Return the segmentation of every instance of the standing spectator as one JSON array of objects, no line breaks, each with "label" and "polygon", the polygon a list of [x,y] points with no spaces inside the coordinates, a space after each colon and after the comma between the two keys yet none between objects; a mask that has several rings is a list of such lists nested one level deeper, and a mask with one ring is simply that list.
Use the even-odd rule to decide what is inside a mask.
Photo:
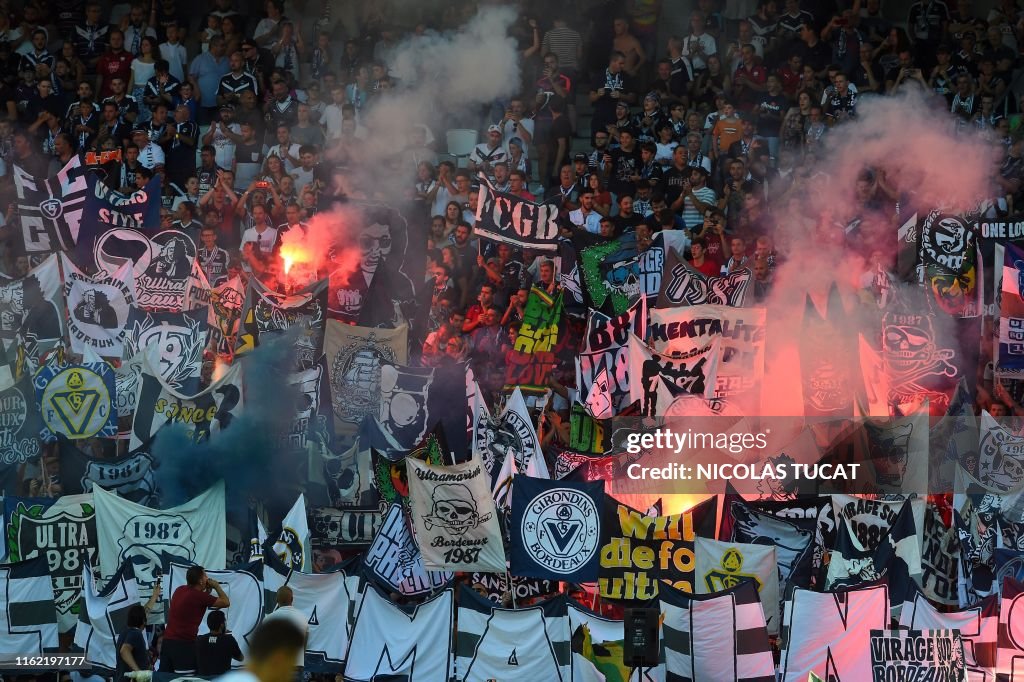
[{"label": "standing spectator", "polygon": [[75,26],[72,40],[77,54],[84,63],[87,69],[91,73],[95,72],[97,60],[107,49],[108,34],[111,26],[101,21],[101,7],[99,2],[92,0],[85,7],[85,22]]},{"label": "standing spectator", "polygon": [[189,79],[201,108],[199,122],[202,126],[211,123],[217,115],[219,103],[218,98],[220,84],[221,80],[230,70],[229,60],[225,57],[225,46],[224,39],[218,35],[210,40],[209,50],[198,55],[194,58],[189,69]]},{"label": "standing spectator", "polygon": [[185,82],[185,69],[187,62],[187,51],[184,45],[180,42],[183,32],[175,21],[166,26],[166,41],[159,45],[159,51],[160,57],[168,62],[170,74],[180,82]]},{"label": "standing spectator", "polygon": [[603,75],[598,77],[593,83],[589,98],[594,109],[591,127],[591,131],[605,131],[607,125],[614,123],[616,119],[616,107],[621,102],[627,104],[636,102],[636,94],[632,91],[632,87],[627,75],[624,70],[626,59],[622,53],[614,51],[610,57],[608,66]]},{"label": "standing spectator", "polygon": [[[172,594],[167,613],[167,622],[162,643],[160,662],[160,670],[166,672],[193,672],[196,668],[196,654],[195,645],[198,629],[207,608],[226,608],[230,606],[230,601],[219,582],[207,576],[204,568],[200,566],[190,566],[186,574],[186,584],[178,587]],[[211,591],[215,591],[217,596],[212,596]]]},{"label": "standing spectator", "polygon": [[226,623],[226,617],[223,611],[215,610],[208,613],[206,621],[209,632],[197,638],[196,647],[197,675],[221,675],[230,671],[232,659],[239,662],[244,661],[244,657],[235,638],[227,632]]},{"label": "standing spectator", "polygon": [[170,182],[183,186],[186,180],[195,173],[195,160],[199,129],[195,122],[190,119],[190,113],[188,107],[184,105],[179,105],[175,108],[173,125],[169,126],[173,131],[170,138],[166,155],[167,177]]},{"label": "standing spectator", "polygon": [[[154,42],[154,55],[157,51],[157,34],[155,28],[147,24],[146,17],[146,10],[142,4],[133,4],[127,17],[121,20],[121,29],[124,33],[124,41],[126,50],[137,58],[141,53],[143,37],[150,37]],[[150,21],[155,21],[156,5],[154,1],[150,15]]]},{"label": "standing spectator", "polygon": [[123,679],[123,675],[129,672],[146,671],[150,669],[150,661],[148,647],[144,632],[148,612],[160,597],[161,593],[161,584],[159,579],[146,605],[134,604],[129,608],[126,618],[127,628],[118,635],[115,645],[117,653],[117,664],[115,670],[115,679]]},{"label": "standing spectator", "polygon": [[101,98],[109,97],[114,94],[111,83],[115,79],[120,78],[123,83],[127,83],[131,72],[130,66],[134,56],[129,52],[123,49],[124,41],[124,35],[119,29],[114,29],[109,32],[109,49],[97,59],[96,67],[97,75],[97,84],[96,89]]},{"label": "standing spectator", "polygon": [[[308,636],[308,617],[293,606],[294,596],[292,588],[286,585],[278,590],[276,597],[276,609],[265,618],[265,622],[271,622],[277,620],[285,620],[297,627],[303,634],[304,642]],[[304,666],[304,648],[299,650],[295,658],[295,679],[302,679],[302,670]]]},{"label": "standing spectator", "polygon": [[561,70],[571,81],[575,81],[579,70],[579,63],[582,57],[583,48],[580,34],[572,28],[568,27],[564,11],[558,11],[553,20],[553,27],[545,33],[542,41],[541,50],[542,54],[554,53]]},{"label": "standing spectator", "polygon": [[683,41],[681,56],[688,57],[694,76],[707,69],[707,58],[717,54],[717,44],[715,38],[706,31],[705,15],[699,11],[694,11],[690,18],[691,33]]},{"label": "standing spectator", "polygon": [[942,0],[918,0],[910,6],[906,26],[915,47],[917,56],[921,64],[929,68],[934,62],[933,54],[945,34],[950,18],[948,7]]},{"label": "standing spectator", "polygon": [[245,62],[241,52],[235,52],[230,55],[229,62],[229,72],[221,77],[217,93],[217,104],[231,104],[237,107],[240,102],[240,93],[248,91],[259,96],[260,88],[259,83],[256,77],[244,69]]}]

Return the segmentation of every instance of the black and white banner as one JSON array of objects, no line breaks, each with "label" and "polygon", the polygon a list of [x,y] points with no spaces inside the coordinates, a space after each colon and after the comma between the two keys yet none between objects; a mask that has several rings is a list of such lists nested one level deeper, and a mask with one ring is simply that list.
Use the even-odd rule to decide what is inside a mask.
[{"label": "black and white banner", "polygon": [[141,308],[155,312],[180,312],[184,307],[196,262],[197,248],[190,235],[178,230],[163,230],[151,236],[130,228],[115,228],[101,234],[96,240],[93,251],[93,259],[98,270],[108,273],[117,272],[124,264],[131,264],[135,276],[137,304]]},{"label": "black and white banner", "polygon": [[8,281],[0,286],[0,342],[8,347],[19,334],[23,339],[28,353],[37,357],[63,337],[64,304],[58,256],[54,255],[47,258],[22,278]]},{"label": "black and white banner", "polygon": [[514,195],[496,191],[486,179],[481,179],[474,231],[477,236],[523,248],[553,252],[557,250],[559,204],[537,203]]},{"label": "black and white banner", "polygon": [[350,432],[356,430],[365,416],[377,417],[379,413],[381,388],[380,381],[381,368],[385,365],[404,364],[408,363],[408,325],[402,325],[395,329],[365,328],[345,324],[336,320],[327,320],[326,325],[324,351],[327,358],[336,429]]},{"label": "black and white banner", "polygon": [[152,313],[133,308],[129,315],[124,342],[124,358],[133,359],[151,346],[159,348],[159,361],[148,370],[155,373],[171,388],[182,393],[193,393],[198,390],[202,364],[202,356],[208,340],[208,312],[204,310],[175,313]]},{"label": "black and white banner", "polygon": [[751,287],[753,276],[750,270],[742,269],[724,276],[707,276],[695,269],[681,257],[675,249],[669,249],[665,259],[665,263],[657,305],[660,309],[684,305],[695,305],[708,304],[741,307],[745,304],[748,291]]},{"label": "black and white banner", "polygon": [[15,164],[11,172],[17,193],[18,215],[26,254],[31,258],[55,253],[73,248],[77,240],[89,186],[80,155],[75,155],[52,177],[33,177]]},{"label": "black and white banner", "polygon": [[892,680],[941,680],[951,682],[968,682],[962,636],[958,630],[937,630],[873,630],[870,639],[872,673],[871,682],[888,682]]},{"label": "black and white banner", "polygon": [[640,400],[641,413],[650,416],[662,415],[669,405],[662,405],[657,394],[659,378],[673,395],[689,394],[705,398],[713,398],[721,357],[722,338],[718,337],[712,338],[707,345],[693,349],[686,355],[662,355],[654,352],[638,337],[632,336],[629,347],[630,401]]},{"label": "black and white banner", "polygon": [[6,508],[8,560],[14,562],[42,557],[46,560],[52,582],[60,632],[68,632],[77,623],[82,585],[82,567],[95,564],[96,552],[96,526],[92,495],[65,495],[56,500],[6,497],[4,503]]},{"label": "black and white banner", "polygon": [[507,567],[499,520],[491,494],[490,478],[478,458],[453,466],[433,466],[411,458],[405,458],[413,523],[416,541],[419,547],[424,567],[428,570],[483,571],[503,571]]},{"label": "black and white banner", "polygon": [[115,642],[127,626],[128,611],[134,606],[141,605],[138,584],[134,573],[133,562],[127,558],[102,589],[97,589],[90,566],[84,566],[79,572],[80,591],[83,602],[74,635],[74,643],[84,651],[86,659],[97,671],[112,674],[118,666],[120,658]]},{"label": "black and white banner", "polygon": [[432,592],[448,583],[453,577],[453,573],[441,571],[427,571],[401,504],[392,504],[384,515],[380,529],[365,553],[364,564],[367,574],[393,590],[406,595],[414,595]]},{"label": "black and white banner", "polygon": [[243,411],[242,368],[236,364],[229,367],[225,373],[201,392],[191,395],[180,393],[169,386],[158,377],[144,372],[139,387],[136,410],[132,425],[130,448],[135,450],[148,443],[166,424],[180,424],[193,431],[193,436],[197,441],[208,437],[226,428]]},{"label": "black and white banner", "polygon": [[58,644],[58,633],[57,616],[52,586],[46,559],[40,556],[35,559],[0,565],[0,624],[4,625],[3,635],[0,639],[0,659],[12,662],[15,658],[56,652]]},{"label": "black and white banner", "polygon": [[133,502],[149,506],[158,506],[159,496],[154,471],[158,466],[146,447],[118,456],[107,456],[103,453],[92,454],[79,449],[74,442],[61,438],[59,442],[61,484],[64,494],[90,493],[95,484]]},{"label": "black and white banner", "polygon": [[113,274],[101,273],[95,277],[90,277],[81,272],[63,252],[61,258],[64,271],[64,294],[67,300],[68,326],[72,352],[83,353],[85,348],[90,348],[101,356],[119,358],[123,356],[123,339],[131,310],[135,303],[135,283],[132,268],[127,262]]}]

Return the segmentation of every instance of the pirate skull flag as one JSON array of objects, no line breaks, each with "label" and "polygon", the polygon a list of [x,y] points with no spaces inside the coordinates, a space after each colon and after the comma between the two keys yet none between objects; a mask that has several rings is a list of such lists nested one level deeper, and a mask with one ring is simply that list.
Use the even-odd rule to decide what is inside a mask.
[{"label": "pirate skull flag", "polygon": [[12,171],[17,197],[19,219],[25,251],[31,259],[40,258],[73,248],[77,240],[81,221],[85,210],[86,197],[89,189],[85,169],[82,165],[80,156],[76,154],[52,177],[33,177],[15,164]]},{"label": "pirate skull flag", "polygon": [[490,477],[477,458],[456,466],[433,466],[414,459],[406,458],[412,517],[415,529],[415,536],[426,570],[486,571],[505,571],[506,563],[498,517],[491,494]]},{"label": "pirate skull flag", "polygon": [[24,277],[0,284],[0,342],[9,348],[19,334],[23,339],[27,352],[37,358],[63,337],[64,305],[58,257],[54,255],[47,258]]},{"label": "pirate skull flag", "polygon": [[959,378],[956,349],[949,347],[949,335],[936,333],[934,316],[907,310],[893,309],[884,314],[882,324],[882,357],[890,385],[890,404],[918,403],[927,400],[944,411],[949,403],[949,395],[953,390]]},{"label": "pirate skull flag", "polygon": [[[593,309],[602,310],[608,302],[613,314],[621,314],[637,301],[642,293],[650,288],[645,283],[648,278],[656,275],[652,272],[641,272],[641,262],[638,258],[635,233],[628,233],[616,239],[584,248],[579,255],[583,279]],[[656,262],[657,276],[660,280],[661,262]]]},{"label": "pirate skull flag", "polygon": [[171,388],[179,392],[189,394],[198,391],[202,365],[202,356],[207,343],[209,329],[207,324],[208,312],[204,310],[174,313],[160,313],[146,312],[134,307],[129,314],[124,341],[124,358],[131,359],[153,346],[158,348],[159,362],[148,369],[154,373]]},{"label": "pirate skull flag", "polygon": [[113,367],[101,360],[71,365],[46,364],[35,374],[34,383],[43,423],[39,438],[47,442],[54,441],[59,434],[70,439],[82,439],[96,437],[112,438],[117,435],[117,417],[113,403],[115,386]]},{"label": "pirate skull flag", "polygon": [[72,352],[81,353],[87,346],[101,356],[119,358],[123,356],[123,340],[130,312],[135,303],[135,284],[133,270],[127,262],[113,274],[101,273],[94,277],[90,277],[81,272],[63,252],[61,257],[64,274],[64,295],[67,301],[68,327]]},{"label": "pirate skull flag", "polygon": [[658,308],[668,308],[683,305],[693,305],[708,304],[741,307],[745,305],[747,293],[753,278],[751,271],[747,269],[741,269],[724,276],[707,276],[695,269],[681,257],[677,250],[669,248],[666,257],[657,304]]}]

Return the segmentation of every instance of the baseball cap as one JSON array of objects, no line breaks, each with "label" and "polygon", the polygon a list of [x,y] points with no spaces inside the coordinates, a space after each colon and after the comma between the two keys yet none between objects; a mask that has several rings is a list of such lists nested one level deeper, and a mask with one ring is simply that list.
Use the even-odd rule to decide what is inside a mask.
[{"label": "baseball cap", "polygon": [[573,157],[573,162],[578,162],[580,161],[585,162],[589,161],[585,153],[576,153]]},{"label": "baseball cap", "polygon": [[242,49],[249,47],[257,48],[257,45],[253,39],[249,38],[246,38],[242,40],[240,45]]},{"label": "baseball cap", "polygon": [[221,111],[226,110],[234,111],[234,107],[233,104],[229,103],[223,103],[219,108]]},{"label": "baseball cap", "polygon": [[495,132],[501,133],[502,132],[500,126],[496,125],[497,124],[493,124],[488,127],[487,131],[488,133]]}]

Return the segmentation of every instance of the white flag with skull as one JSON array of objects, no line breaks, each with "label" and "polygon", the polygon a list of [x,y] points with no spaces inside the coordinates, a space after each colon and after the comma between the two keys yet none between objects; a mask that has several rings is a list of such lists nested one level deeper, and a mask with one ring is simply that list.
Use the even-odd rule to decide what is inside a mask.
[{"label": "white flag with skull", "polygon": [[422,555],[424,566],[429,570],[487,571],[502,572],[506,571],[506,561],[498,518],[491,495],[489,477],[479,460],[475,458],[463,464],[447,467],[430,465],[408,457],[406,461],[410,500],[416,540]]}]

